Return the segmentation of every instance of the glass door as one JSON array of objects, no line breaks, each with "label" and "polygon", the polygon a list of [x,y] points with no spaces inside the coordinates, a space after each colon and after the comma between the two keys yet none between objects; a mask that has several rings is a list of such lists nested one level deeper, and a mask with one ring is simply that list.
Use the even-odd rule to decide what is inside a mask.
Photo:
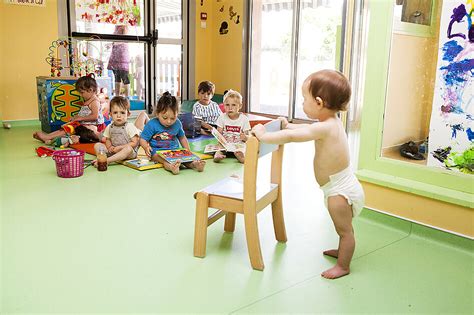
[{"label": "glass door", "polygon": [[183,69],[187,69],[183,65],[183,54],[184,50],[183,31],[183,21],[182,16],[183,8],[181,0],[168,0],[166,1],[156,1],[155,17],[155,23],[158,30],[158,35],[155,59],[155,66],[157,77],[156,93],[159,94],[169,91],[172,95],[182,97],[182,87]]},{"label": "glass door", "polygon": [[71,75],[80,76],[94,71],[106,87],[109,96],[122,95],[129,98],[132,110],[143,110],[147,109],[150,114],[158,95],[165,91],[169,91],[178,96],[182,94],[182,68],[184,46],[182,13],[185,8],[180,0],[153,1],[137,0],[68,0],[68,7],[69,35],[72,39],[71,52]]},{"label": "glass door", "polygon": [[250,103],[248,108],[252,112],[302,119],[307,119],[302,110],[302,98],[300,89],[304,79],[312,72],[323,69],[334,69],[341,70],[342,42],[344,31],[346,0],[304,0],[300,1],[292,0],[263,0],[259,1],[255,0],[251,6],[251,24],[252,40],[250,46],[250,61],[249,82],[253,82],[248,87]]}]

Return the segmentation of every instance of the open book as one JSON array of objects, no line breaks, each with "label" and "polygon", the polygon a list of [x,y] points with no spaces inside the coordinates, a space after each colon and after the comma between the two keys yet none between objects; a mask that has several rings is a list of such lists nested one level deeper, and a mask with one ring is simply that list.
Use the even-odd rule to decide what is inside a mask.
[{"label": "open book", "polygon": [[200,160],[200,157],[199,157],[190,151],[189,151],[185,149],[178,149],[176,150],[167,150],[157,151],[158,155],[165,159],[166,161],[170,163],[174,163],[179,160],[184,163],[189,162],[195,161],[196,160]]},{"label": "open book", "polygon": [[233,152],[240,151],[244,152],[246,147],[245,143],[241,142],[231,143],[233,142],[228,142],[224,136],[220,133],[218,132],[216,128],[213,128],[211,132],[213,136],[217,139],[218,143],[218,144],[207,144],[204,150],[204,153],[209,153],[218,151],[222,151]]}]

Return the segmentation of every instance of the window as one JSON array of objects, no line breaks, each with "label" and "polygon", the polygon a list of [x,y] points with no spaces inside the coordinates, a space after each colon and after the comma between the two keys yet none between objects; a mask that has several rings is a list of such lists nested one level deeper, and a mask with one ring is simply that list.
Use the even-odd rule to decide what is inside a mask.
[{"label": "window", "polygon": [[291,1],[261,0],[253,2],[251,6],[251,33],[250,58],[249,85],[248,89],[250,96],[249,108],[250,112],[287,116],[291,119],[296,118],[306,118],[302,110],[302,98],[300,89],[303,81],[310,73],[323,69],[334,69],[341,70],[342,39],[344,32],[345,10],[346,0],[316,1],[311,0]]}]

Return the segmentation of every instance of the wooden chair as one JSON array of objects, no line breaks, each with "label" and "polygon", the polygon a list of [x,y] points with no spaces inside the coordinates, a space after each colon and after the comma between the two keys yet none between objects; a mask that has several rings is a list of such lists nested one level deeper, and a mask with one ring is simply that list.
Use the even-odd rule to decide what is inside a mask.
[{"label": "wooden chair", "polygon": [[[283,145],[272,145],[260,143],[256,137],[250,136],[247,142],[245,158],[243,180],[235,177],[229,177],[213,184],[194,194],[196,201],[196,209],[194,243],[194,257],[204,257],[206,253],[207,227],[225,215],[224,231],[229,232],[235,231],[235,222],[236,212],[244,215],[247,245],[251,264],[254,269],[263,270],[264,266],[261,252],[258,228],[257,214],[271,203],[275,236],[279,242],[287,242],[283,213],[281,184]],[[262,185],[257,183],[258,158],[272,152],[271,171],[271,181]],[[277,131],[281,128],[279,119],[265,125],[266,131]],[[219,209],[208,217],[208,208]]]}]

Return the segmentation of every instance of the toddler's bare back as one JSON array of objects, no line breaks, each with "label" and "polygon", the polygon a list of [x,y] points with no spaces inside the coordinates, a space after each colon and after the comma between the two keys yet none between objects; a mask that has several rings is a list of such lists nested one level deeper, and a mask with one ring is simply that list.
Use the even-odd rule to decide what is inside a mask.
[{"label": "toddler's bare back", "polygon": [[324,138],[315,141],[315,146],[314,169],[315,177],[319,185],[322,186],[329,181],[329,176],[337,173],[348,167],[350,163],[350,158],[347,137],[342,122],[336,118],[317,123],[320,124],[330,124],[330,130]]}]

